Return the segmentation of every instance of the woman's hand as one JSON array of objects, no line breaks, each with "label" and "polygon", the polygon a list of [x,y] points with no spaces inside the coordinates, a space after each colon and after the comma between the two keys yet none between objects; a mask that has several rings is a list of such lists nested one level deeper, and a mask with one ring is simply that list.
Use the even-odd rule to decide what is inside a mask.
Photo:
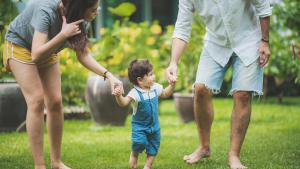
[{"label": "woman's hand", "polygon": [[66,17],[64,16],[62,16],[62,20],[63,20],[62,24],[62,28],[60,33],[67,39],[68,38],[81,33],[81,31],[79,25],[79,24],[83,22],[85,20],[81,19],[79,20],[68,24],[66,21]]},{"label": "woman's hand", "polygon": [[[121,92],[121,94],[124,94],[123,84],[120,80],[113,76],[114,75],[109,72],[107,74],[108,75],[106,75],[109,80],[111,86],[111,90],[113,95],[116,95],[117,91],[118,93]],[[118,91],[119,90],[121,91]]]}]

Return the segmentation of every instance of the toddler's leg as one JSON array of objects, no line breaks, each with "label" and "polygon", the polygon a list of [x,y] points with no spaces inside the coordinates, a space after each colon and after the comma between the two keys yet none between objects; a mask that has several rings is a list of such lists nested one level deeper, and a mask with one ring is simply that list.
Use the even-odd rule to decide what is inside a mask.
[{"label": "toddler's leg", "polygon": [[155,156],[147,155],[147,159],[145,164],[144,169],[151,169],[152,167],[153,161],[154,163]]},{"label": "toddler's leg", "polygon": [[129,164],[130,168],[137,168],[138,157],[138,153],[137,152],[133,152],[133,150],[130,155]]}]

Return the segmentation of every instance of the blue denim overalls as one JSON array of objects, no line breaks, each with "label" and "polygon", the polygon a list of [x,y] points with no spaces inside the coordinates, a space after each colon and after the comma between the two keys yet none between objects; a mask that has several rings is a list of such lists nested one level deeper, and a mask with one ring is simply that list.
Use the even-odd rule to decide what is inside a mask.
[{"label": "blue denim overalls", "polygon": [[[140,102],[138,102],[138,106],[136,112],[132,117],[132,151],[141,153],[142,152],[146,149],[147,154],[152,156],[156,156],[159,148],[160,146],[160,128],[158,116],[158,97],[157,92],[154,88],[155,96],[154,98],[148,99],[145,100],[143,96],[142,92],[135,88],[140,98]],[[150,91],[148,92],[152,92],[154,91]]]}]

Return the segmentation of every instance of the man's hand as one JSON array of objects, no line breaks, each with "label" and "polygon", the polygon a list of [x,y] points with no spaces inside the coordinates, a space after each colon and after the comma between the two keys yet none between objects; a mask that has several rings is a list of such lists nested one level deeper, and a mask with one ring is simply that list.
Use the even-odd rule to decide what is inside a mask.
[{"label": "man's hand", "polygon": [[263,67],[268,63],[270,55],[271,55],[269,47],[269,43],[262,41],[260,44],[259,48],[259,52],[260,56],[259,61],[260,66]]},{"label": "man's hand", "polygon": [[166,74],[169,84],[174,84],[176,82],[177,78],[177,64],[175,63],[170,63],[169,67],[166,69]]}]

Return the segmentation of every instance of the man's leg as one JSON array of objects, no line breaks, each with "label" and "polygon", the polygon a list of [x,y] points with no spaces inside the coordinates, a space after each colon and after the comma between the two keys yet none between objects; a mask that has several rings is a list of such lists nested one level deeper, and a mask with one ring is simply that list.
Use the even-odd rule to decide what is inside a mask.
[{"label": "man's leg", "polygon": [[45,96],[45,103],[47,111],[47,115],[48,131],[49,136],[51,164],[53,169],[70,169],[62,163],[61,158],[61,147],[63,128],[63,122],[64,118],[63,115],[63,111],[61,91],[61,79],[60,75],[59,64],[57,63],[55,64],[39,70],[40,77],[43,85]]},{"label": "man's leg", "polygon": [[188,163],[192,164],[197,162],[202,158],[211,156],[210,155],[210,139],[211,127],[213,120],[214,116],[212,100],[212,93],[206,88],[204,84],[197,84],[195,85],[194,106],[194,112],[197,128],[199,138],[200,142],[199,146],[192,154],[184,156],[184,160]]},{"label": "man's leg", "polygon": [[228,158],[230,167],[234,169],[242,169],[247,168],[241,163],[240,158],[240,152],[246,133],[250,121],[251,111],[251,93],[246,91],[238,91],[233,94],[233,96],[234,102],[232,115],[231,120],[231,147],[230,149]]}]

